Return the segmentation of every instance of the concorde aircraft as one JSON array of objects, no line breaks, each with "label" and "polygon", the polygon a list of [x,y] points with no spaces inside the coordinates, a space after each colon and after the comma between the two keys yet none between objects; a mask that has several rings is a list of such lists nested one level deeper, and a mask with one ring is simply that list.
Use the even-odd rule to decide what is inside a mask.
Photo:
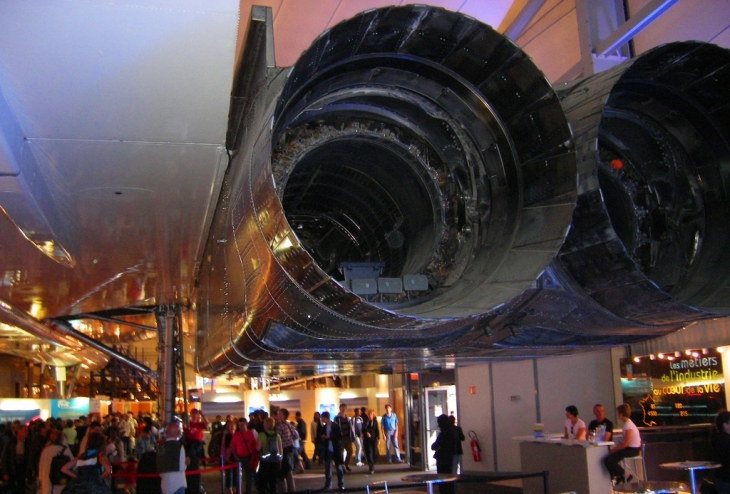
[{"label": "concorde aircraft", "polygon": [[[0,2],[0,236],[0,352],[52,366],[98,369],[112,357],[136,363],[109,347],[123,345],[156,347],[158,326],[172,320],[186,339],[187,357],[201,374],[244,373],[250,376],[409,371],[463,362],[558,354],[643,341],[727,313],[730,264],[725,253],[730,235],[729,52],[719,45],[695,42],[670,43],[632,55],[625,41],[675,2],[652,2],[630,22],[613,17],[609,36],[587,42],[574,22],[607,9],[576,9],[574,2],[447,2],[450,9],[424,4],[388,6],[362,1],[198,2],[76,2],[58,1]],[[574,48],[539,24],[553,26],[573,18]],[[538,32],[548,33],[529,55],[525,51]],[[612,66],[596,75],[598,62]]]}]

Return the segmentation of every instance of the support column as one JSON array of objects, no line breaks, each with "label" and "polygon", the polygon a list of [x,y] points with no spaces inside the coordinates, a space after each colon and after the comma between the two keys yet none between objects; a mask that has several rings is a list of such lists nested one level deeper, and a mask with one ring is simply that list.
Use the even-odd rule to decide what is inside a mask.
[{"label": "support column", "polygon": [[64,399],[66,394],[66,366],[55,366],[54,369],[54,374],[55,388],[56,392],[55,394],[57,399]]},{"label": "support column", "polygon": [[593,47],[588,16],[587,0],[575,0],[575,7],[577,22],[578,37],[581,55],[581,59],[579,63],[580,71],[582,77],[588,77],[594,73],[593,64]]},{"label": "support column", "polygon": [[186,382],[186,372],[185,374],[186,365],[184,347],[184,337],[182,327],[182,312],[178,309],[176,313],[176,323],[175,327],[178,352],[177,352],[180,375],[180,383],[182,388],[183,402],[183,407],[185,412],[184,416],[186,421],[186,425],[189,425],[189,417],[187,413],[188,407],[188,400]]},{"label": "support column", "polygon": [[39,397],[42,399],[46,399],[47,395],[45,391],[44,383],[46,368],[45,362],[40,364],[39,381]]},{"label": "support column", "polygon": [[27,392],[26,393],[26,398],[32,398],[33,379],[34,369],[35,364],[30,361],[27,365],[26,388]]},{"label": "support column", "polygon": [[81,373],[82,368],[81,364],[77,364],[74,368],[73,374],[70,382],[67,388],[66,395],[63,397],[69,399],[73,397],[74,393],[75,384]]},{"label": "support column", "polygon": [[158,350],[159,354],[158,367],[158,387],[160,392],[159,413],[161,419],[166,424],[172,421],[175,413],[174,404],[175,404],[176,386],[175,352],[176,346],[175,329],[177,306],[159,306],[156,313],[158,332]]}]

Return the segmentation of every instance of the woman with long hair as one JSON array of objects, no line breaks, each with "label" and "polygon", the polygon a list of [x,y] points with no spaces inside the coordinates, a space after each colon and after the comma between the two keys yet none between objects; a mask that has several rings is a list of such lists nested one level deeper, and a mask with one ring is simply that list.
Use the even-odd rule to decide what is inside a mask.
[{"label": "woman with long hair", "polygon": [[314,447],[311,462],[314,463],[317,459],[321,466],[323,463],[323,458],[321,446],[321,438],[319,438],[318,433],[319,428],[322,426],[320,412],[315,411],[314,413],[312,422],[310,424],[310,435],[313,446]]},{"label": "woman with long hair", "polygon": [[377,455],[378,445],[380,438],[380,434],[379,425],[373,409],[369,409],[363,421],[362,431],[363,439],[363,449],[366,461],[369,468],[369,474],[375,474],[375,469],[374,468]]},{"label": "woman with long hair", "polygon": [[[229,466],[239,463],[238,462],[231,448],[231,445],[234,435],[237,431],[237,424],[232,420],[228,420],[226,423],[220,438],[220,454],[222,465]],[[229,494],[233,494],[237,481],[237,468],[230,468],[224,471],[224,482]]]},{"label": "woman with long hair", "polygon": [[60,455],[61,461],[67,460],[73,457],[71,450],[65,442],[64,436],[61,430],[56,429],[52,429],[49,434],[49,441],[42,451],[39,461],[39,466],[38,477],[39,487],[38,494],[60,494],[64,488],[67,479],[61,479],[58,484],[54,484],[51,475],[52,466],[55,457]]},{"label": "woman with long hair", "polygon": [[63,466],[62,472],[72,478],[63,491],[64,494],[111,494],[111,490],[104,480],[111,475],[111,467],[105,453],[106,437],[100,432],[90,432],[86,444],[86,448],[79,457],[71,460]]}]

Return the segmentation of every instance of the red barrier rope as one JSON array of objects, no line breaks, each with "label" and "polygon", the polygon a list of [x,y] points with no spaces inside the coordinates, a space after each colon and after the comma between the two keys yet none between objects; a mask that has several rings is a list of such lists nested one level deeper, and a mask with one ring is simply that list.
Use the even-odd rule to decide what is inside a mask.
[{"label": "red barrier rope", "polygon": [[[135,472],[119,472],[111,474],[110,477],[115,478],[130,478],[134,479],[139,478],[160,478],[160,473],[139,473]],[[185,471],[186,476],[191,475],[195,475],[215,471],[230,470],[228,469],[238,468],[238,464],[230,464],[221,467],[217,467]],[[136,462],[116,462],[111,464],[114,466],[127,466],[131,464],[136,464]]]},{"label": "red barrier rope", "polygon": [[[217,463],[220,461],[220,457],[204,457],[206,458],[201,458],[200,457],[199,462],[204,463],[209,463],[213,462]],[[114,466],[125,466],[139,463],[136,461],[126,461],[122,462],[112,462],[113,467]]]}]

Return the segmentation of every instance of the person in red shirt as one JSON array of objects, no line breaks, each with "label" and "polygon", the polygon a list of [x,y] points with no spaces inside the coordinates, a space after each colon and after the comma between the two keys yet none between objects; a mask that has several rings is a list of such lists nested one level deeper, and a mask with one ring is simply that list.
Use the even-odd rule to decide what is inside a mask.
[{"label": "person in red shirt", "polygon": [[254,478],[254,473],[258,465],[259,458],[260,442],[257,434],[253,431],[248,429],[247,420],[243,417],[238,420],[238,429],[233,436],[230,446],[230,450],[234,453],[236,459],[241,465],[245,481],[245,494],[251,494]]},{"label": "person in red shirt", "polygon": [[[184,437],[184,441],[186,452],[190,460],[187,470],[198,470],[200,467],[200,459],[205,457],[203,446],[203,431],[207,429],[208,422],[200,410],[196,409],[192,409],[190,413],[190,418],[188,426],[185,430]],[[200,483],[200,474],[192,474],[187,476],[188,488],[189,492],[198,492]]]},{"label": "person in red shirt", "polygon": [[190,419],[188,429],[188,435],[187,439],[191,440],[202,441],[203,439],[203,433],[207,428],[208,424],[207,420],[201,411],[197,409],[192,409],[190,413]]}]

